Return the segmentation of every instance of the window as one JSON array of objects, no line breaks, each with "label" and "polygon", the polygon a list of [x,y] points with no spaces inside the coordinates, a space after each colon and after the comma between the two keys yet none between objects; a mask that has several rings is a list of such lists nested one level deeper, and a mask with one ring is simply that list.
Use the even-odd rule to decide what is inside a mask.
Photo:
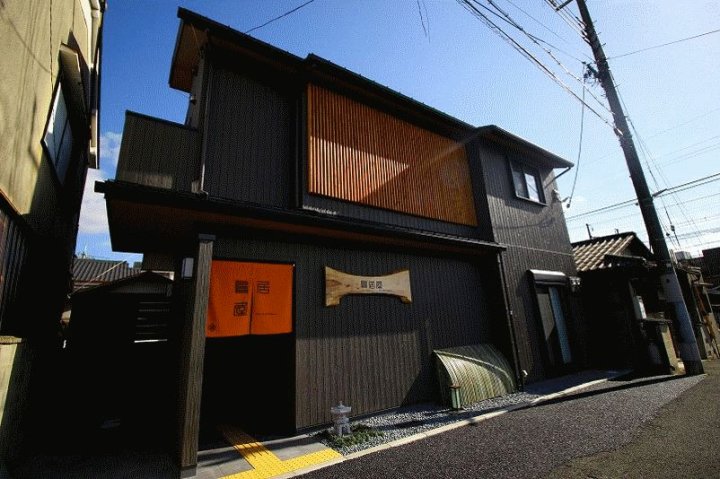
[{"label": "window", "polygon": [[68,107],[61,83],[59,83],[54,96],[50,115],[43,140],[43,144],[50,159],[54,166],[61,183],[64,183],[65,177],[70,164],[73,146],[73,134],[70,122]]},{"label": "window", "polygon": [[545,203],[545,199],[542,184],[538,170],[534,168],[519,162],[513,161],[511,163],[512,177],[516,196],[540,203]]}]

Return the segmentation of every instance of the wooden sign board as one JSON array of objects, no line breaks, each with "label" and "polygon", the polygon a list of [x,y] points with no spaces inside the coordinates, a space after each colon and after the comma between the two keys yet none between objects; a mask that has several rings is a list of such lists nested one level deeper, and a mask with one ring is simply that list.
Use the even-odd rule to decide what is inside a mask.
[{"label": "wooden sign board", "polygon": [[403,303],[411,303],[412,299],[409,270],[404,270],[383,276],[360,276],[348,274],[325,266],[325,289],[326,293],[325,306],[337,306],[344,295],[387,295],[398,296]]}]

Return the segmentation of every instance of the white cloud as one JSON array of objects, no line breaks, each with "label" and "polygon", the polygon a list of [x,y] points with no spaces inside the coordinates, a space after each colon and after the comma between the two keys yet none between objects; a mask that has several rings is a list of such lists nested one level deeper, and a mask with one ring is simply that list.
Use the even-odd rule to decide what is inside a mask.
[{"label": "white cloud", "polygon": [[79,233],[88,235],[103,234],[108,235],[109,231],[106,207],[103,194],[94,192],[95,182],[105,180],[113,176],[117,165],[122,134],[109,131],[101,134],[100,145],[100,170],[89,169],[87,175],[81,208],[79,223]]},{"label": "white cloud", "polygon": [[88,172],[84,190],[79,222],[79,234],[96,234],[103,233],[107,234],[109,230],[104,194],[94,192],[95,181],[103,181],[106,179],[104,173],[100,170],[89,169]]},{"label": "white cloud", "polygon": [[101,134],[100,143],[100,163],[101,167],[112,166],[109,169],[115,170],[118,162],[122,133],[112,132],[105,132]]}]

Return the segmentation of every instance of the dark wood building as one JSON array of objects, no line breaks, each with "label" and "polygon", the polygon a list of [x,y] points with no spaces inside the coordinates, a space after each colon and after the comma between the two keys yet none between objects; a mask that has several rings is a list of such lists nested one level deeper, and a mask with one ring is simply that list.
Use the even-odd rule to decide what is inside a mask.
[{"label": "dark wood building", "polygon": [[136,445],[138,441],[167,443],[175,411],[167,405],[174,399],[173,384],[175,373],[172,367],[168,332],[171,314],[172,281],[157,273],[137,270],[133,275],[78,290],[72,294],[72,316],[66,336],[67,342],[65,351],[67,364],[65,401],[63,409],[63,424],[67,430],[66,441],[87,445],[88,438],[95,438],[98,427],[108,430],[121,425],[126,436]]},{"label": "dark wood building", "polygon": [[[632,368],[645,371],[654,370],[669,373],[677,368],[677,356],[671,337],[671,319],[662,296],[657,270],[652,253],[633,232],[629,232],[594,238],[573,244],[573,250],[582,284],[582,295],[590,340],[588,350],[590,365],[601,368]],[[666,332],[667,345],[663,339],[662,332]]]},{"label": "dark wood building", "polygon": [[[674,312],[665,301],[654,256],[634,232],[626,232],[573,243],[573,250],[582,284],[582,296],[590,342],[587,347],[591,366],[606,368],[634,368],[641,371],[677,372],[678,364],[674,333]],[[707,288],[699,268],[676,263],[675,269],[678,276],[702,358],[712,359],[717,357],[717,324],[711,309]]]},{"label": "dark wood building", "polygon": [[[186,123],[179,125],[128,111],[116,179],[96,185],[105,194],[114,250],[138,252],[175,270],[172,354],[178,369],[178,439],[181,468],[191,474],[195,466],[199,420],[236,421],[249,427],[296,431],[329,423],[329,408],[340,401],[351,405],[356,415],[439,398],[432,351],[489,342],[510,359],[518,383],[545,378],[584,365],[584,336],[571,288],[576,271],[552,171],[572,164],[495,126],[475,128],[313,55],[302,59],[181,8],[181,23],[170,74],[170,86],[190,94]],[[228,393],[240,389],[240,398]]]}]

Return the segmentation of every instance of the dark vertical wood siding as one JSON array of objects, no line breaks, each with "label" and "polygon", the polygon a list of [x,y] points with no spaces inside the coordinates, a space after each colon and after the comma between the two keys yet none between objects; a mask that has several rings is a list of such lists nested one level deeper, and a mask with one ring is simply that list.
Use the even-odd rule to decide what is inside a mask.
[{"label": "dark vertical wood siding", "polygon": [[200,178],[199,157],[200,145],[198,132],[181,125],[136,114],[127,111],[118,163],[116,179],[144,185],[179,191],[191,191],[191,183]]},{"label": "dark vertical wood siding", "polygon": [[231,71],[216,64],[211,64],[205,124],[205,190],[212,196],[279,207],[288,207],[290,203],[290,191],[291,162],[295,161],[294,100],[287,94],[240,73]]},{"label": "dark vertical wood siding", "polygon": [[[553,199],[552,189],[556,188],[552,169],[539,167],[547,205],[542,205],[515,197],[508,161],[513,154],[488,145],[478,145],[486,192],[494,240],[509,247],[504,255],[511,309],[513,310],[520,367],[528,372],[527,382],[544,379],[548,374],[543,363],[544,345],[540,321],[538,317],[533,287],[528,270],[533,269],[558,271],[573,276],[577,274],[561,203]],[[583,356],[584,343],[580,317],[568,318],[568,327],[572,342],[573,354],[579,358]]]},{"label": "dark vertical wood siding", "polygon": [[19,334],[17,330],[18,325],[12,322],[18,320],[21,315],[17,304],[21,275],[26,264],[27,252],[27,243],[24,233],[14,220],[0,208],[0,332],[5,335]]},{"label": "dark vertical wood siding", "polygon": [[[219,239],[215,246],[214,257],[259,261],[295,262],[296,408],[296,428],[302,428],[330,422],[329,408],[340,401],[353,407],[353,415],[374,412],[403,404],[435,399],[438,395],[431,349],[493,341],[493,323],[499,315],[491,306],[487,291],[498,280],[492,268],[456,259],[337,247],[327,248],[306,244],[294,244],[271,241]],[[398,298],[383,296],[347,296],[338,307],[324,307],[324,266],[359,275],[380,275],[401,269],[410,269],[413,300],[412,304],[403,304]]]},{"label": "dark vertical wood siding", "polygon": [[308,192],[361,204],[439,220],[473,226],[477,225],[471,180],[464,146],[450,139],[423,129],[331,91],[308,84]]}]

